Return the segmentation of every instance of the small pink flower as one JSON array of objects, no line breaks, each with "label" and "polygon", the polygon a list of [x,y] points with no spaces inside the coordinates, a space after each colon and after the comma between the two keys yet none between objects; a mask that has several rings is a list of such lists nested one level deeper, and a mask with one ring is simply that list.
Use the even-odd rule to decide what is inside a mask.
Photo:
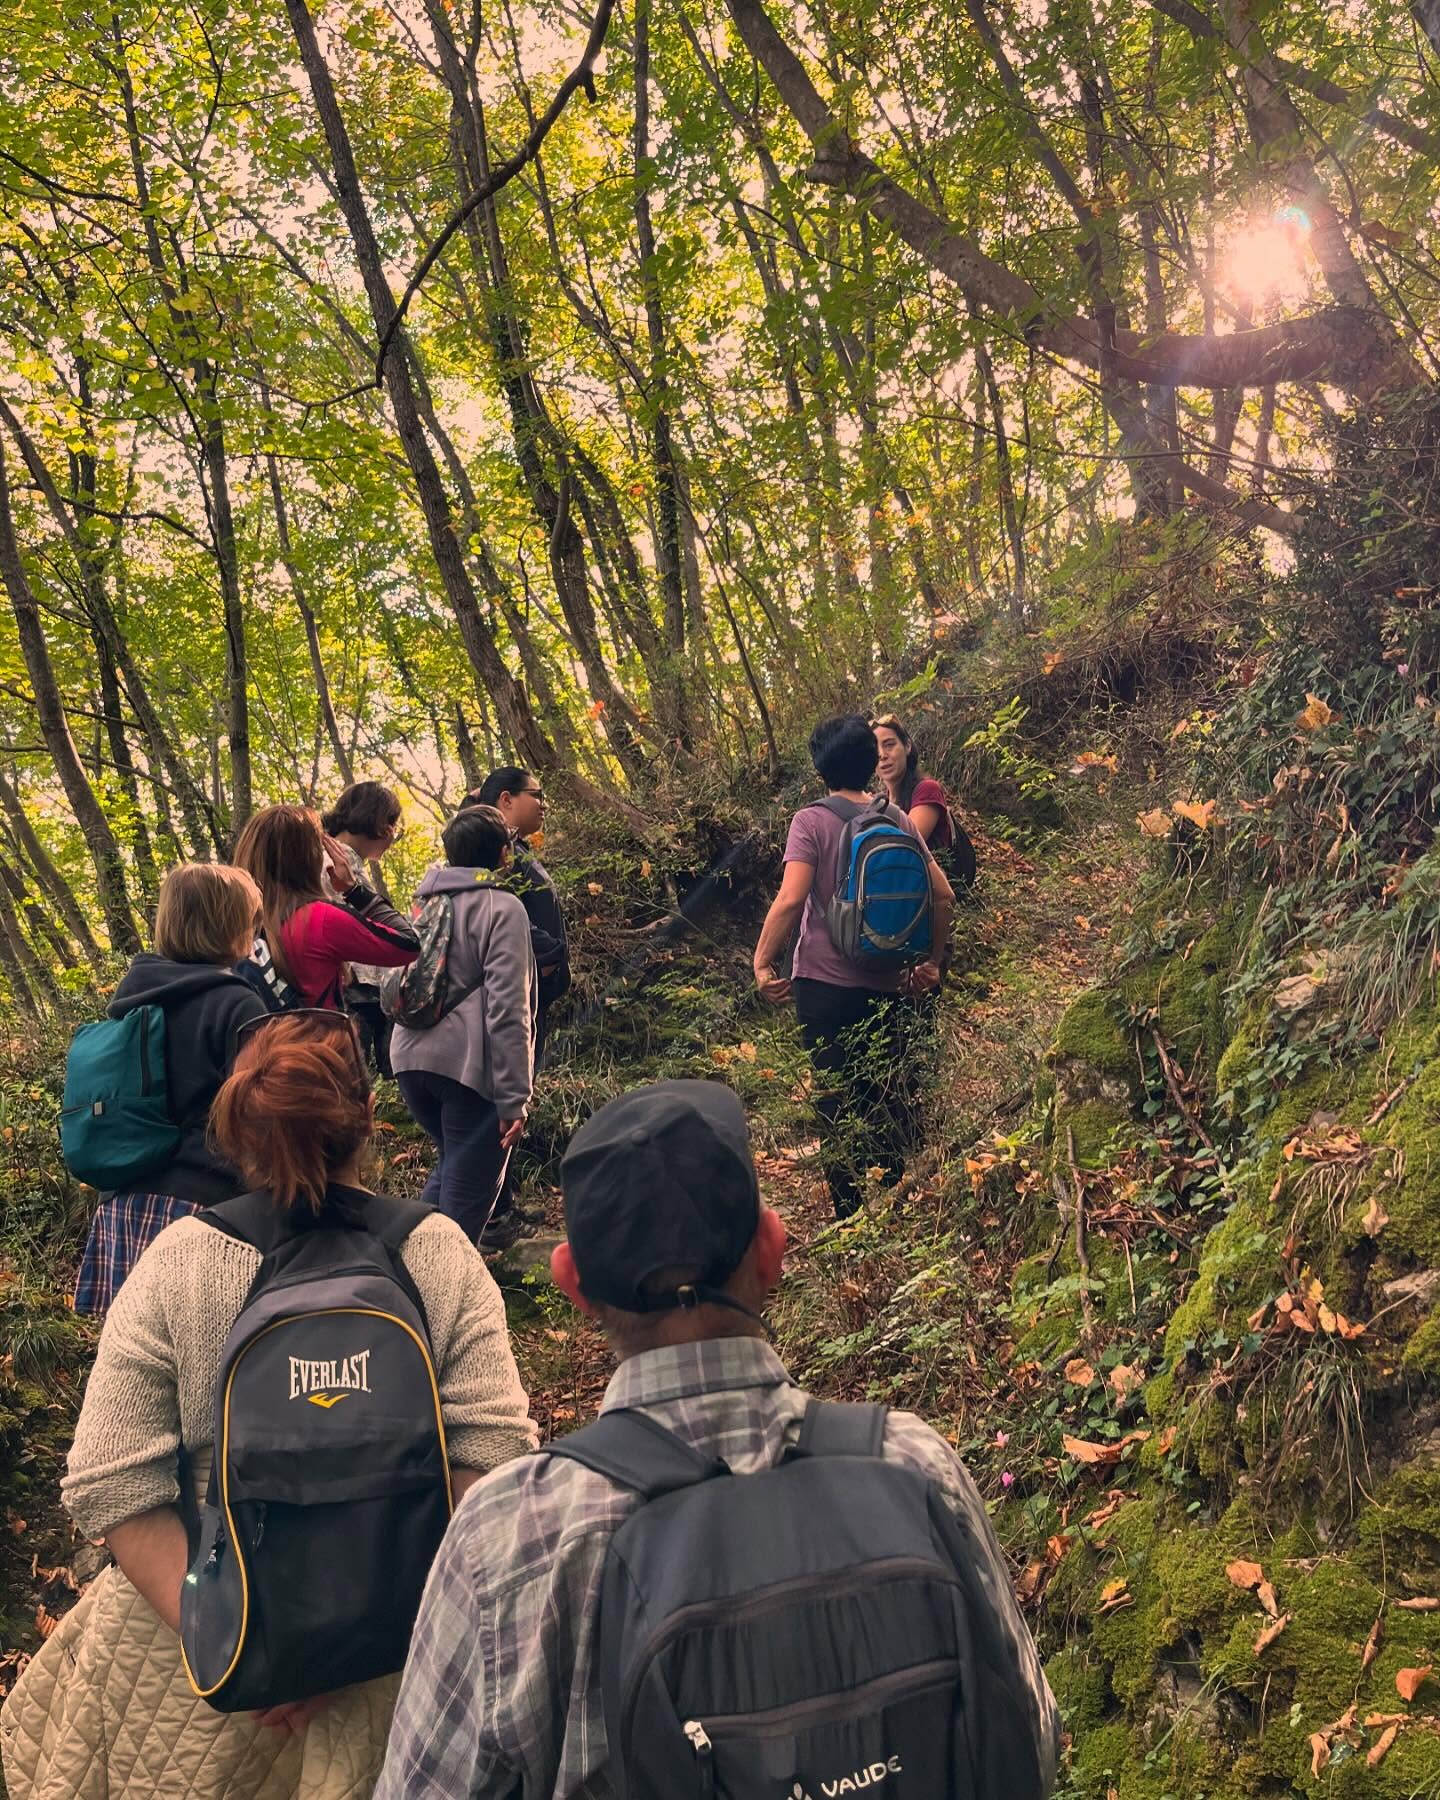
[{"label": "small pink flower", "polygon": [[1013,1485],[1015,1478],[1012,1472],[1008,1471],[1003,1472],[1000,1479],[1003,1488],[1008,1489]]},{"label": "small pink flower", "polygon": [[1005,1448],[1009,1442],[1009,1434],[1002,1431],[997,1431],[994,1440],[996,1447]]},{"label": "small pink flower", "polygon": [[1397,665],[1397,672],[1402,676],[1406,676],[1410,671],[1410,665],[1407,663],[1401,663]]}]

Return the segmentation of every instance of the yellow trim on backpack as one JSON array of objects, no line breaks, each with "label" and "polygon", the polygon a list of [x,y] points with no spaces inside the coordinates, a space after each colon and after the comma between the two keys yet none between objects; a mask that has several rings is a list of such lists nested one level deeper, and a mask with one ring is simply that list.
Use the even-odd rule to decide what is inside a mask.
[{"label": "yellow trim on backpack", "polygon": [[216,1683],[203,1689],[194,1678],[181,1640],[182,1663],[190,1688],[197,1697],[207,1699],[220,1691],[238,1666],[248,1634],[250,1593],[248,1574],[231,1511],[228,1484],[228,1462],[224,1454],[228,1438],[231,1392],[236,1374],[245,1355],[267,1334],[299,1319],[332,1316],[367,1316],[385,1320],[405,1331],[420,1350],[432,1390],[437,1428],[441,1444],[448,1512],[454,1513],[454,1498],[441,1400],[431,1354],[423,1339],[406,1321],[381,1309],[347,1307],[293,1315],[276,1320],[255,1335],[236,1358],[227,1379],[224,1402],[221,1444],[213,1452],[221,1457],[222,1503],[227,1530],[240,1574],[242,1611],[237,1644],[229,1665]]}]

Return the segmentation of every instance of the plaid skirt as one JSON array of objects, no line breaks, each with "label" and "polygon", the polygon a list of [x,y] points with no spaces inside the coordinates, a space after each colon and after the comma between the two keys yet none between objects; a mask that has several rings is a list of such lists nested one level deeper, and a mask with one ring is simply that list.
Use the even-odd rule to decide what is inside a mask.
[{"label": "plaid skirt", "polygon": [[199,1205],[173,1196],[139,1192],[118,1192],[103,1200],[94,1214],[79,1271],[73,1305],[77,1313],[103,1317],[131,1269],[149,1244],[169,1223],[203,1210]]}]

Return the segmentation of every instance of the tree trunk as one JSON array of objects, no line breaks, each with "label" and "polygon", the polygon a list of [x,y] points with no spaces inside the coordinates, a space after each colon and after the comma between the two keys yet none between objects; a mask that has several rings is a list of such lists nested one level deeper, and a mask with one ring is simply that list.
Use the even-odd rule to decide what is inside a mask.
[{"label": "tree trunk", "polygon": [[19,848],[31,866],[41,886],[55,902],[63,919],[78,942],[88,962],[97,972],[104,966],[104,954],[74,893],[37,837],[14,786],[4,773],[0,771],[0,806],[9,821]]},{"label": "tree trunk", "polygon": [[44,1013],[26,978],[15,940],[0,915],[0,970],[17,1008],[35,1019],[40,1019]]},{"label": "tree trunk", "polygon": [[0,864],[0,930],[9,941],[14,955],[28,985],[37,995],[42,993],[51,1004],[60,1000],[60,988],[43,961],[32,946],[17,915],[9,882],[5,878],[10,872]]},{"label": "tree trunk", "polygon": [[253,800],[248,691],[248,659],[238,551],[231,501],[223,417],[218,400],[218,378],[212,366],[204,364],[195,384],[203,422],[203,458],[208,480],[208,500],[215,551],[221,582],[226,655],[227,731],[231,762],[231,801],[230,828],[232,845],[253,810]]},{"label": "tree trunk", "polygon": [[[1393,329],[1379,329],[1372,314],[1348,304],[1246,333],[1188,335],[1169,332],[1153,343],[1134,331],[1116,332],[1112,351],[1103,322],[1073,313],[1051,301],[909,191],[860,150],[817,89],[795,52],[781,39],[760,0],[726,0],[739,35],[767,73],[816,150],[812,179],[859,196],[898,236],[972,300],[982,316],[1022,330],[1029,343],[1099,372],[1104,358],[1119,378],[1171,386],[1262,386],[1274,381],[1324,376],[1361,397],[1397,381],[1416,385],[1414,361],[1397,352]],[[1186,472],[1186,484],[1203,493],[1205,478]]]},{"label": "tree trunk", "polygon": [[[385,366],[386,384],[401,441],[415,484],[437,568],[478,683],[490,691],[504,732],[528,766],[566,782],[552,746],[534,721],[524,690],[507,669],[482,617],[453,524],[444,486],[425,434],[409,372],[409,345],[400,331]],[[328,145],[340,205],[348,227],[376,329],[381,336],[391,328],[396,314],[395,302],[385,278],[382,256],[362,193],[353,151],[331,78],[305,0],[286,0],[286,9]]]},{"label": "tree trunk", "polygon": [[35,598],[22,562],[11,509],[6,457],[0,444],[0,575],[14,611],[20,642],[35,699],[38,725],[94,864],[98,892],[113,951],[129,956],[142,948],[129,901],[121,852],[82,766],[67,721]]},{"label": "tree trunk", "polygon": [[[103,636],[133,710],[149,745],[151,756],[164,770],[181,809],[193,855],[202,861],[223,847],[213,808],[165,729],[118,620],[110,598],[104,569],[84,534],[85,518],[77,522],[29,433],[9,405],[0,396],[0,417],[10,429],[28,470],[78,565],[87,610]],[[84,371],[81,366],[82,408],[88,410]],[[113,559],[117,572],[124,569],[118,557]],[[93,504],[93,492],[85,497]]]},{"label": "tree trunk", "polygon": [[[302,621],[321,720],[343,783],[348,786],[355,780],[353,766],[338,725],[321,647],[317,621],[306,595],[304,584],[294,560],[287,510],[277,460],[273,453],[266,453],[266,463],[281,559]],[[269,411],[269,396],[262,384],[262,403]]]},{"label": "tree trunk", "polygon": [[39,898],[30,892],[19,869],[0,858],[0,876],[17,908],[22,914],[32,942],[45,945],[61,967],[72,968],[78,966],[79,956],[74,944],[61,929]]},{"label": "tree trunk", "polygon": [[159,878],[142,803],[136,766],[125,728],[122,697],[115,666],[102,631],[96,625],[92,630],[99,673],[101,704],[110,756],[132,814],[132,851],[146,913],[152,913],[159,887]]},{"label": "tree trunk", "polygon": [[656,492],[656,562],[663,604],[665,646],[669,663],[667,692],[663,697],[675,736],[689,740],[682,669],[686,637],[686,611],[680,519],[679,477],[675,461],[671,419],[672,395],[665,321],[656,260],[656,245],[650,202],[651,166],[649,140],[650,100],[650,35],[652,0],[636,0],[634,15],[634,65],[635,107],[633,145],[635,172],[635,210],[641,281],[650,358],[648,403],[651,458]]}]

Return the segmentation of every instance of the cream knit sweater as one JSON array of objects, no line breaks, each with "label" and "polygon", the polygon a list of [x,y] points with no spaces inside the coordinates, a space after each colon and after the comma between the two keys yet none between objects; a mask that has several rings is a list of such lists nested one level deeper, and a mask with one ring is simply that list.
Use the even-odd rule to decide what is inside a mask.
[{"label": "cream knit sweater", "polygon": [[[214,1399],[223,1345],[259,1267],[260,1253],[193,1217],[166,1227],[139,1259],[107,1315],[62,1485],[65,1504],[84,1536],[97,1539],[131,1516],[178,1501],[177,1454],[180,1443],[205,1466],[213,1440]],[[454,1222],[436,1213],[415,1228],[400,1252],[426,1306],[451,1464],[486,1471],[532,1448],[538,1440],[511,1349],[502,1297],[481,1256]]]}]

